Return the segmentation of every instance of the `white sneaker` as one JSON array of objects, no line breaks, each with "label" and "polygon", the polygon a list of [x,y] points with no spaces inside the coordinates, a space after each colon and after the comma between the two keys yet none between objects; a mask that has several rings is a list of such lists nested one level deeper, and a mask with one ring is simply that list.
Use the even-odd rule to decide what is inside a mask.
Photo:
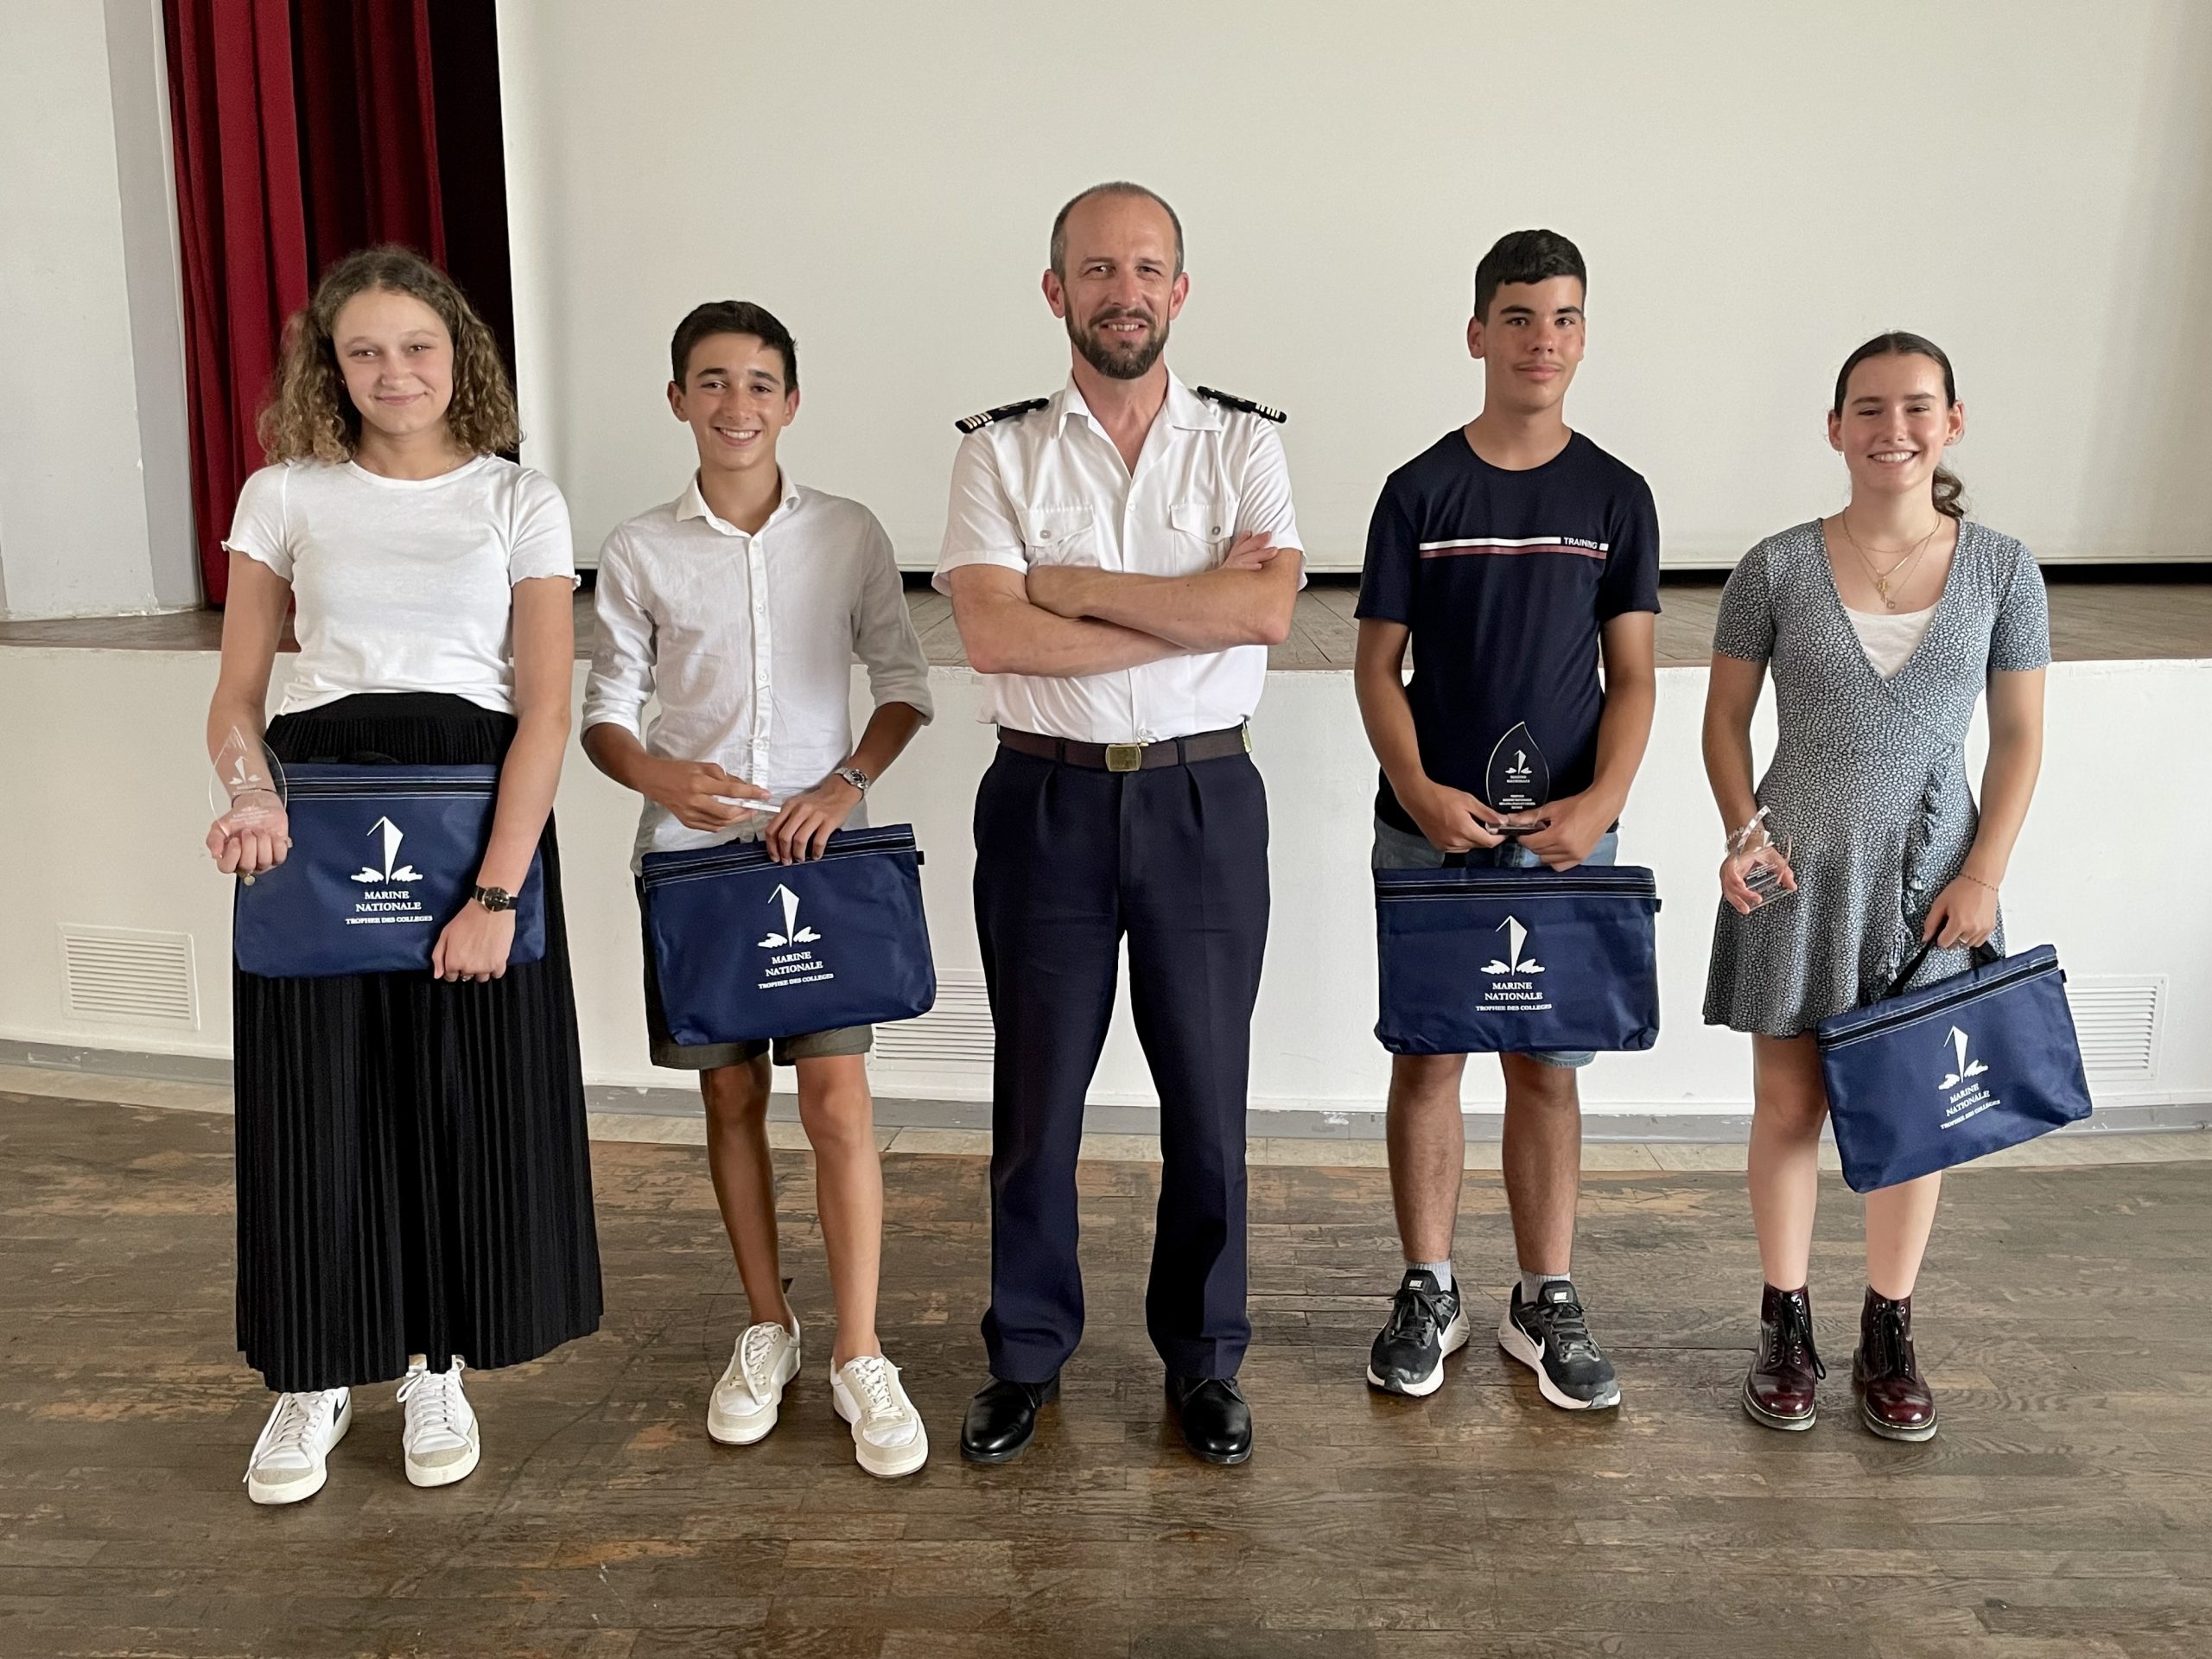
[{"label": "white sneaker", "polygon": [[879,1354],[856,1357],[831,1372],[832,1402],[838,1415],[850,1425],[859,1464],[867,1472],[886,1478],[904,1476],[921,1467],[928,1454],[928,1440],[922,1421],[902,1388],[898,1368]]},{"label": "white sneaker", "polygon": [[750,1325],[734,1344],[732,1357],[710,1396],[706,1424],[710,1438],[723,1444],[750,1445],[764,1438],[775,1427],[785,1388],[798,1374],[801,1363],[800,1329],[795,1316],[789,1328],[772,1321]]},{"label": "white sneaker", "polygon": [[351,1422],[350,1390],[343,1389],[280,1394],[250,1458],[245,1481],[251,1501],[269,1506],[298,1502],[316,1494],[326,1484],[327,1452],[346,1435]]},{"label": "white sneaker", "polygon": [[461,1481],[474,1471],[480,1458],[480,1434],[477,1419],[465,1395],[462,1384],[463,1365],[457,1357],[446,1372],[430,1373],[423,1359],[414,1360],[396,1398],[406,1407],[402,1440],[407,1479],[417,1487],[436,1487]]}]

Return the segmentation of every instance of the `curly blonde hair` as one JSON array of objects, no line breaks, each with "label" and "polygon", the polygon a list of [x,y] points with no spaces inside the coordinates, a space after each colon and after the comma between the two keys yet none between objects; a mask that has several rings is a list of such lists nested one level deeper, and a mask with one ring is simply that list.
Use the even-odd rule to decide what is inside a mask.
[{"label": "curly blonde hair", "polygon": [[287,321],[280,359],[257,427],[269,463],[309,459],[335,463],[350,460],[359,441],[362,417],[347,394],[335,354],[332,329],[343,306],[365,291],[383,290],[412,296],[436,312],[454,343],[454,374],[447,424],[456,443],[478,455],[514,449],[520,441],[515,400],[492,333],[448,275],[410,249],[390,243],[347,254],[324,274],[308,305]]}]

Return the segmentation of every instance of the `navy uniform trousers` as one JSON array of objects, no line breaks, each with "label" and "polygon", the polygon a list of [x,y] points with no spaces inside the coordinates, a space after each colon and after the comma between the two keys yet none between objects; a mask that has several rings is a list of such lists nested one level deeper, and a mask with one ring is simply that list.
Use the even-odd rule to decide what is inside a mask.
[{"label": "navy uniform trousers", "polygon": [[993,1376],[1041,1383],[1076,1350],[1084,1325],[1076,1175],[1084,1103],[1113,1012],[1121,939],[1128,937],[1133,1019],[1160,1099],[1163,1170],[1146,1309],[1149,1335],[1171,1372],[1212,1378],[1235,1376],[1247,1346],[1245,1117],[1250,1035],[1268,916],[1266,801],[1259,773],[1246,753],[1122,774],[1087,769],[1000,747],[979,788],[975,814],[976,915],[995,1033],[992,1167],[992,1301],[982,1327]]}]

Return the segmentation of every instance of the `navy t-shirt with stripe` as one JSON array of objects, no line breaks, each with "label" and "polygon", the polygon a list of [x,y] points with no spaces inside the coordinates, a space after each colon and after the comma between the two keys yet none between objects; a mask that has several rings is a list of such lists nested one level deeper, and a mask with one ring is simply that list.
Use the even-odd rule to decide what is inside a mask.
[{"label": "navy t-shirt with stripe", "polygon": [[[1658,527],[1651,492],[1641,476],[1578,432],[1553,460],[1529,470],[1504,470],[1483,461],[1458,428],[1388,478],[1373,513],[1356,615],[1408,626],[1414,671],[1408,690],[1424,770],[1435,781],[1485,798],[1484,773],[1494,747],[1516,723],[1526,722],[1549,766],[1553,799],[1580,792],[1592,784],[1603,696],[1599,675],[1600,625],[1628,611],[1657,612]],[[1420,833],[1384,779],[1377,797],[1377,815],[1402,830]]]}]

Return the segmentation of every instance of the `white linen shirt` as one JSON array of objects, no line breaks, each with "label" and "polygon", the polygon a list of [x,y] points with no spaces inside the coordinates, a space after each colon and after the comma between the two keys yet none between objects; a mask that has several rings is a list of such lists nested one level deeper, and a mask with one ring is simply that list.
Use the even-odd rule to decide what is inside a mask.
[{"label": "white linen shirt", "polygon": [[[874,706],[897,701],[932,714],[926,663],[910,617],[890,541],[873,514],[860,503],[798,486],[785,471],[780,503],[758,532],[749,534],[716,516],[705,503],[695,476],[679,498],[617,526],[601,550],[595,594],[597,635],[583,705],[583,727],[612,722],[636,734],[648,700],[658,695],[659,709],[642,737],[655,757],[715,763],[780,799],[817,785],[851,753],[850,669],[855,655],[867,666]],[[659,803],[645,802],[632,865],[647,852],[709,846],[758,832],[761,819],[716,832],[690,830]],[[865,825],[864,803],[848,824]]]},{"label": "white linen shirt", "polygon": [[[1025,572],[1035,564],[1075,564],[1154,576],[1192,575],[1218,566],[1237,536],[1264,531],[1278,547],[1299,548],[1286,459],[1274,422],[1198,397],[1173,376],[1132,473],[1071,378],[1045,408],[987,425],[965,437],[954,461],[948,524],[933,585],[948,592],[950,571],[985,563]],[[1010,674],[983,676],[982,721],[1046,735],[1088,742],[1147,742],[1236,726],[1254,712],[1264,686],[1267,649],[1255,645],[1173,657],[1124,670],[1070,678]]]}]

